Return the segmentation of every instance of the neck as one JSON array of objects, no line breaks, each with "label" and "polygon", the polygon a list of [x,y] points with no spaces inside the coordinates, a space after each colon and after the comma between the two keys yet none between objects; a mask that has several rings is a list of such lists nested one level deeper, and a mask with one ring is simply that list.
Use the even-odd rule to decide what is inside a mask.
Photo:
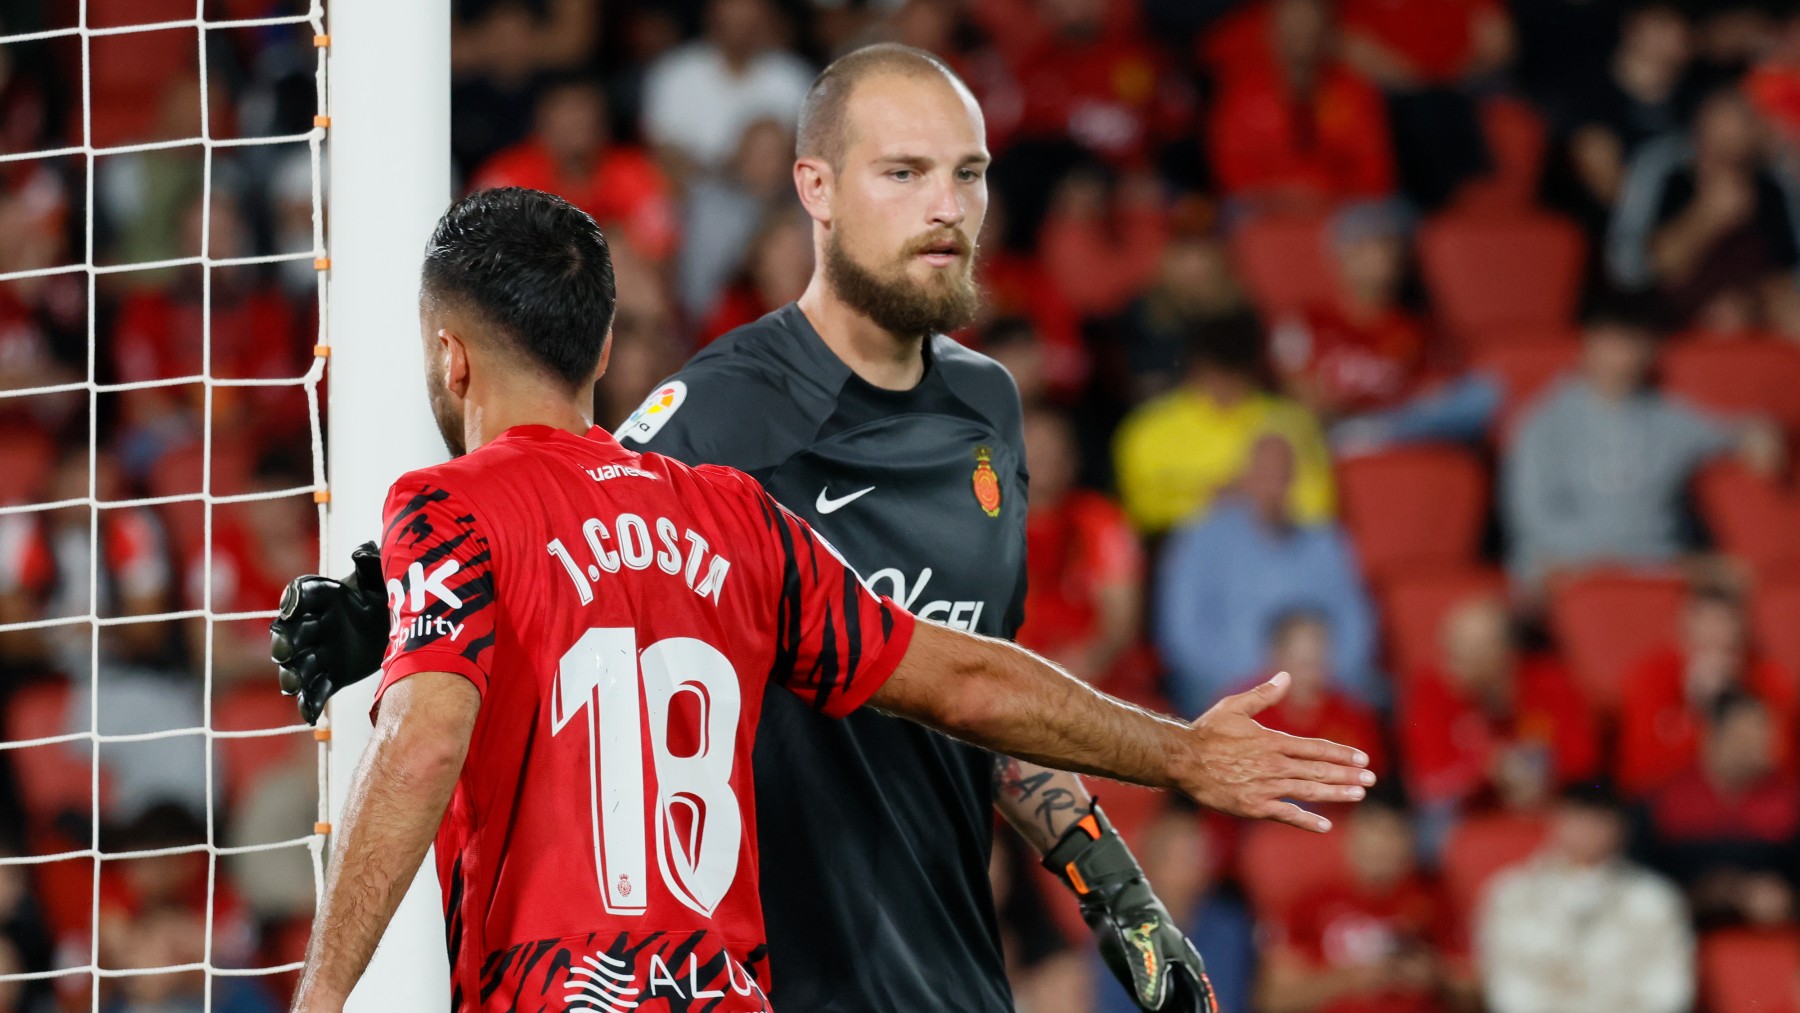
[{"label": "neck", "polygon": [[569,392],[545,385],[533,384],[480,393],[472,389],[465,405],[463,430],[466,450],[471,453],[493,441],[510,429],[522,425],[541,425],[564,430],[579,435],[585,435],[593,425],[589,413]]},{"label": "neck", "polygon": [[836,297],[822,273],[816,273],[798,302],[799,307],[829,349],[859,377],[876,387],[891,390],[907,390],[917,385],[924,375],[923,345],[926,335],[900,336],[883,328]]}]

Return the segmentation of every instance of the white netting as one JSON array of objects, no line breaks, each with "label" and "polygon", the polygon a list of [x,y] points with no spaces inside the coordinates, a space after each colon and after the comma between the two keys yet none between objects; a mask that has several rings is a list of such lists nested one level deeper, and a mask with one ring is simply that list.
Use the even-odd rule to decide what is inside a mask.
[{"label": "white netting", "polygon": [[[274,611],[217,611],[214,598],[214,507],[306,496],[315,503],[322,557],[328,502],[319,390],[328,355],[322,165],[322,146],[328,128],[325,75],[327,46],[322,0],[313,0],[304,14],[232,20],[207,18],[208,0],[194,0],[194,18],[115,27],[89,27],[89,1],[80,0],[77,26],[0,36],[0,47],[67,39],[80,42],[80,145],[0,154],[0,169],[8,163],[68,157],[85,161],[85,247],[81,261],[0,273],[0,284],[59,275],[86,274],[88,343],[85,379],[0,391],[0,414],[17,399],[84,392],[87,396],[88,472],[87,495],[0,506],[0,525],[9,518],[79,508],[88,509],[87,608],[85,613],[0,623],[0,634],[88,626],[87,729],[0,742],[0,759],[21,750],[87,742],[91,773],[88,847],[80,849],[0,857],[0,865],[31,866],[86,859],[93,865],[86,962],[44,970],[0,975],[0,983],[87,977],[93,1011],[102,1008],[102,979],[205,972],[205,1008],[213,1008],[215,976],[268,976],[298,970],[298,962],[258,967],[228,967],[215,964],[215,903],[222,873],[220,858],[287,849],[310,849],[314,897],[320,885],[328,802],[325,755],[330,733],[297,723],[279,727],[224,730],[213,728],[215,626],[220,623],[273,619]],[[318,335],[309,369],[297,377],[231,378],[213,376],[213,272],[217,269],[308,261],[317,274]],[[198,34],[199,136],[111,146],[93,144],[94,40],[186,29]],[[117,383],[100,383],[96,303],[99,280],[109,274],[196,267],[202,284],[201,367],[197,374]],[[144,967],[103,967],[100,927],[104,862],[187,854],[207,855],[204,953],[199,961]],[[197,148],[202,158],[198,255],[103,264],[96,261],[96,178],[101,157]],[[208,72],[209,32],[282,28],[313,32],[316,115],[309,131],[281,136],[214,138]],[[102,746],[179,739],[205,743],[205,843],[132,851],[102,849]],[[202,388],[200,486],[198,492],[124,499],[104,499],[98,469],[102,395],[185,385]],[[196,660],[202,685],[200,725],[134,734],[105,734],[101,732],[102,630],[129,624],[204,622],[204,650]],[[103,616],[100,610],[103,513],[197,503],[203,513],[204,586],[197,606],[143,615]],[[309,250],[257,256],[212,256],[215,151],[304,143],[310,153],[312,242]],[[312,833],[286,840],[231,846],[222,845],[214,743],[221,740],[313,735],[316,743],[319,809]],[[236,388],[293,388],[304,392],[309,419],[312,483],[293,487],[214,495],[215,436],[229,442],[235,433],[214,433],[214,392]]]}]

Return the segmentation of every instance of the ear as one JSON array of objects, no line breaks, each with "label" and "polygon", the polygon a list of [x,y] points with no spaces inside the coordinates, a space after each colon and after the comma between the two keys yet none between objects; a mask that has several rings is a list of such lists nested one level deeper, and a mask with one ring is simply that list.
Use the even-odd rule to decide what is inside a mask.
[{"label": "ear", "polygon": [[454,331],[444,329],[439,331],[441,346],[441,367],[444,373],[445,388],[460,399],[466,397],[469,388],[471,367],[468,346]]},{"label": "ear", "polygon": [[611,352],[613,347],[613,331],[610,326],[603,341],[602,350],[598,362],[594,380],[596,384],[606,372],[609,365]]},{"label": "ear", "polygon": [[835,195],[836,173],[829,163],[820,158],[808,157],[796,160],[793,170],[796,189],[802,205],[813,220],[821,224],[829,225],[831,220],[831,206]]}]

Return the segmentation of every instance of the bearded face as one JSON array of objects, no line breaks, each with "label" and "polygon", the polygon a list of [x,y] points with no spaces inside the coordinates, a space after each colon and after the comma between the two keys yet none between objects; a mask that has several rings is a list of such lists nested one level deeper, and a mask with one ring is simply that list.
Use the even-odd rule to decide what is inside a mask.
[{"label": "bearded face", "polygon": [[842,221],[827,239],[825,263],[827,278],[840,298],[886,331],[901,336],[919,336],[952,332],[973,322],[981,299],[973,274],[976,244],[955,229],[945,229],[913,237],[892,255],[866,264],[853,255]]}]

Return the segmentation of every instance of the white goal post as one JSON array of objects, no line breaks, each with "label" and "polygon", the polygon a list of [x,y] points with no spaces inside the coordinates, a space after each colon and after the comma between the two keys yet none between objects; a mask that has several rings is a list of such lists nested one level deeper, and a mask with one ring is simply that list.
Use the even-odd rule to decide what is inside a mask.
[{"label": "white goal post", "polygon": [[[332,351],[329,367],[329,512],[326,559],[347,571],[350,551],[363,541],[380,539],[381,512],[387,488],[401,473],[445,458],[424,394],[417,312],[418,274],[425,241],[451,198],[450,129],[450,0],[335,0],[327,4],[330,88],[328,238],[330,282],[327,315]],[[450,994],[440,895],[432,859],[428,858],[348,1006],[350,1013],[449,1008]],[[375,686],[373,678],[344,691],[330,704],[329,795],[334,820],[342,812],[345,794],[370,733],[368,716]]]}]

